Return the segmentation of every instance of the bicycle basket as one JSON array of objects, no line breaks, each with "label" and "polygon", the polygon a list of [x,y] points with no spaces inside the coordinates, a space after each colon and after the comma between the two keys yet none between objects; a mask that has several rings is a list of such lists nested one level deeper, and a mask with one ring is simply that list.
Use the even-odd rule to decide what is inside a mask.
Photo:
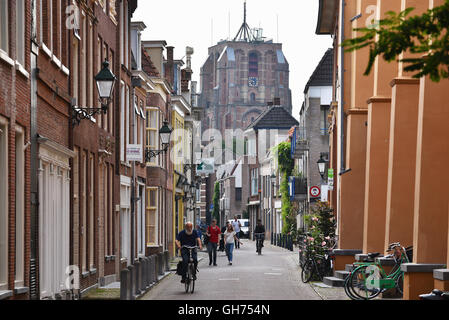
[{"label": "bicycle basket", "polygon": [[176,274],[178,275],[182,275],[182,261],[179,261],[177,265],[177,267]]},{"label": "bicycle basket", "polygon": [[409,261],[412,262],[413,260],[413,246],[409,246],[411,247],[407,247],[406,250],[406,254]]}]

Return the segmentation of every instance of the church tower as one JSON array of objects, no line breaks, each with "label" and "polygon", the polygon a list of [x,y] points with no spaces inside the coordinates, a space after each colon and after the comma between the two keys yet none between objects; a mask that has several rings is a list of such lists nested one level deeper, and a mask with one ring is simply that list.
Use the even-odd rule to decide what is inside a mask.
[{"label": "church tower", "polygon": [[224,138],[225,129],[240,129],[244,131],[276,98],[280,98],[280,105],[291,113],[292,108],[291,97],[291,91],[289,87],[289,64],[282,51],[282,45],[264,37],[261,28],[250,29],[246,20],[246,1],[244,7],[244,21],[234,38],[221,41],[208,49],[209,56],[201,68],[200,80],[201,84],[200,106],[203,110],[202,131],[213,128],[219,130]]}]

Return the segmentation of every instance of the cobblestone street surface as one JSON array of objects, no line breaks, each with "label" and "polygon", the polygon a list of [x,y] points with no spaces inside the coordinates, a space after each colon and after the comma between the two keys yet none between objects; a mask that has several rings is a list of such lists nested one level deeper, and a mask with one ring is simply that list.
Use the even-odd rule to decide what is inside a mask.
[{"label": "cobblestone street surface", "polygon": [[273,246],[266,242],[261,257],[256,254],[254,241],[243,240],[243,244],[239,250],[234,250],[233,266],[229,266],[225,252],[219,252],[217,256],[217,267],[209,266],[209,260],[206,252],[200,252],[199,257],[203,258],[199,264],[199,270],[198,279],[195,284],[195,292],[191,294],[185,294],[183,285],[179,282],[181,278],[174,273],[165,279],[144,296],[141,300],[280,300],[348,300],[342,288],[321,288],[313,284],[305,284],[301,282],[300,273],[296,251],[292,252]]}]

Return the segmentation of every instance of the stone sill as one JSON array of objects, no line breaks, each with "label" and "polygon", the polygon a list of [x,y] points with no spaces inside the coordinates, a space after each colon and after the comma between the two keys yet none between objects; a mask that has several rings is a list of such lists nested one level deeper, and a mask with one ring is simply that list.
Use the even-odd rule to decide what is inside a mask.
[{"label": "stone sill", "polygon": [[435,269],[437,270],[433,270],[433,274],[434,278],[435,279],[443,281],[449,281],[449,269]]},{"label": "stone sill", "polygon": [[17,295],[24,294],[29,292],[29,288],[27,287],[19,287],[14,289],[14,294]]},{"label": "stone sill", "polygon": [[354,256],[357,254],[362,254],[362,250],[354,249],[334,249],[333,252],[334,255],[339,256]]},{"label": "stone sill", "polygon": [[0,49],[0,60],[2,60],[8,64],[13,67],[15,66],[14,60],[9,57],[7,53]]},{"label": "stone sill", "polygon": [[0,300],[2,300],[13,296],[13,291],[11,290],[3,290],[1,291],[0,292]]},{"label": "stone sill", "polygon": [[446,267],[446,265],[442,264],[426,264],[410,263],[406,263],[401,265],[401,269],[403,272],[410,273],[430,273],[434,271],[436,269],[442,269]]}]

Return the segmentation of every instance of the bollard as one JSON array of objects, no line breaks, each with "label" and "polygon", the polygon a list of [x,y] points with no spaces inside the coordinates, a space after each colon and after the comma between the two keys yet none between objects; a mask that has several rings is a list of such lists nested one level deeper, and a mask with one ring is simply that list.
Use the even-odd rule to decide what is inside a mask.
[{"label": "bollard", "polygon": [[134,263],[135,273],[135,292],[136,296],[140,295],[141,291],[140,289],[141,271],[140,269],[141,265],[139,261],[137,261]]},{"label": "bollard", "polygon": [[151,264],[152,271],[151,269],[152,273],[152,282],[155,283],[157,282],[156,264],[156,256],[154,255],[152,255],[152,266]]},{"label": "bollard", "polygon": [[155,284],[158,280],[158,256],[155,254],[153,257],[154,261],[153,266],[154,270],[153,268],[153,275],[154,279],[153,277]]},{"label": "bollard", "polygon": [[157,273],[161,276],[164,275],[164,263],[163,254],[161,253],[158,254],[159,260],[159,270],[158,268],[159,273]]},{"label": "bollard", "polygon": [[122,269],[120,273],[120,300],[129,300],[130,296],[129,295],[130,291],[128,287],[129,285],[129,281],[130,273],[128,269]]},{"label": "bollard", "polygon": [[150,274],[151,276],[150,269],[150,259],[149,257],[145,257],[145,287],[148,288],[149,288],[151,283]]},{"label": "bollard", "polygon": [[170,270],[169,256],[169,252],[167,251],[165,251],[164,254],[165,256],[166,272],[169,272]]},{"label": "bollard", "polygon": [[128,268],[130,276],[129,279],[130,277],[128,292],[129,290],[129,300],[135,300],[135,269],[133,265],[129,265]]},{"label": "bollard", "polygon": [[149,280],[150,286],[154,281],[154,273],[153,260],[153,256],[148,257],[149,260],[148,265]]},{"label": "bollard", "polygon": [[271,232],[271,236],[270,241],[271,241],[271,245],[273,245],[273,232]]}]

